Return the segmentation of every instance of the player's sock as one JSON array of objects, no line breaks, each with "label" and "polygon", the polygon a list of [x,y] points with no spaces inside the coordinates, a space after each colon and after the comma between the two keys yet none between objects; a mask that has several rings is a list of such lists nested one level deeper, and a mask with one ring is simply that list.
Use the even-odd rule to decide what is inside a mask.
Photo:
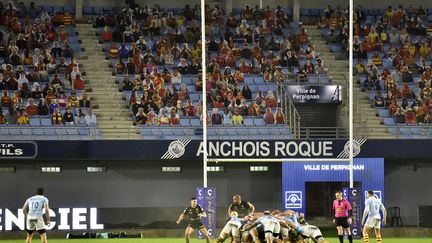
[{"label": "player's sock", "polygon": [[343,235],[338,235],[338,236],[340,243],[343,243],[344,242]]},{"label": "player's sock", "polygon": [[221,237],[217,237],[215,240],[215,243],[222,243],[226,240],[225,239]]},{"label": "player's sock", "polygon": [[377,237],[376,238],[376,243],[381,243],[382,242],[382,238],[383,237],[379,236]]},{"label": "player's sock", "polygon": [[348,235],[349,242],[352,243],[353,243],[353,239],[352,235]]},{"label": "player's sock", "polygon": [[369,235],[365,234],[363,237],[363,242],[365,243],[369,243]]}]

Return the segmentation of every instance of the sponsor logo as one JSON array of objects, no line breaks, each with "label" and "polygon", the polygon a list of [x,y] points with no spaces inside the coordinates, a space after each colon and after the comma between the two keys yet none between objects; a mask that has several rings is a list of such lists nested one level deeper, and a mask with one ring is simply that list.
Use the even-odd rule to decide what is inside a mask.
[{"label": "sponsor logo", "polygon": [[37,144],[34,142],[13,142],[9,143],[0,143],[0,158],[14,159],[35,158],[37,155]]},{"label": "sponsor logo", "polygon": [[[353,142],[353,157],[355,157],[360,154],[361,150],[361,146],[366,142],[366,139],[354,139]],[[349,158],[350,150],[350,143],[348,140],[344,146],[344,150],[336,157],[341,158]]]},{"label": "sponsor logo", "polygon": [[285,208],[302,208],[302,192],[300,191],[286,191],[285,194]]},{"label": "sponsor logo", "polygon": [[[54,229],[57,230],[86,230],[90,229],[93,230],[104,229],[104,225],[97,222],[98,218],[98,208],[59,208],[57,209],[50,209],[51,224],[45,228],[48,230]],[[0,209],[0,231],[25,230],[25,217],[22,209],[14,210],[9,209]]]},{"label": "sponsor logo", "polygon": [[185,139],[181,140],[178,140],[171,142],[168,148],[168,151],[160,158],[163,159],[175,159],[179,158],[183,156],[186,150],[186,146],[192,141],[189,139]]}]

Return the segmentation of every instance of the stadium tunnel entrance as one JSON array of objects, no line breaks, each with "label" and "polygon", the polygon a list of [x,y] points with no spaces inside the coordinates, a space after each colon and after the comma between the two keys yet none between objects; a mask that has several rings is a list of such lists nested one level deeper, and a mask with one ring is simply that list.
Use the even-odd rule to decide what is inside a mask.
[{"label": "stadium tunnel entrance", "polygon": [[[307,207],[306,214],[312,217],[321,217],[332,218],[332,204],[334,197],[335,192],[339,191],[343,188],[349,187],[349,182],[332,182],[334,181],[327,182],[324,181],[320,182],[305,182],[306,200]],[[355,188],[362,188],[361,182],[355,182],[354,185]]]}]

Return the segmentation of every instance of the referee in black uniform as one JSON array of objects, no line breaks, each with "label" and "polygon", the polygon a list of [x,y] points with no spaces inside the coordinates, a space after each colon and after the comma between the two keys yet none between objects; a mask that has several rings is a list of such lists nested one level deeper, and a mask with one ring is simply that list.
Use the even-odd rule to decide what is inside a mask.
[{"label": "referee in black uniform", "polygon": [[180,224],[184,218],[184,217],[188,216],[189,218],[189,222],[185,231],[185,235],[186,243],[190,243],[190,235],[193,233],[195,229],[198,229],[206,239],[207,243],[210,243],[210,238],[206,229],[201,220],[201,217],[207,217],[206,213],[205,212],[202,208],[202,207],[197,204],[197,200],[194,196],[192,199],[191,197],[191,206],[185,208],[181,215],[179,217],[176,223]]}]

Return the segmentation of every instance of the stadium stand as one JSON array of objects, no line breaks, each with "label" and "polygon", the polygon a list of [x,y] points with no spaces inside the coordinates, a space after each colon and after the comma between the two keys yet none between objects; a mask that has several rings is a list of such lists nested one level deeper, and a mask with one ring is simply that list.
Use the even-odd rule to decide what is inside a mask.
[{"label": "stadium stand", "polygon": [[0,7],[1,16],[0,21],[0,60],[1,64],[0,77],[1,103],[0,122],[2,138],[14,140],[31,139],[69,139],[73,140],[94,138],[99,136],[99,132],[96,126],[96,117],[90,105],[91,101],[90,90],[86,90],[86,82],[80,77],[86,73],[79,70],[81,66],[76,59],[81,49],[71,14],[75,12],[73,7],[64,7],[38,6],[33,3],[28,7],[21,3],[16,7],[11,1],[7,6]]},{"label": "stadium stand", "polygon": [[[241,129],[231,129],[234,135],[251,138],[263,138],[263,132],[272,129],[279,135],[292,138],[286,119],[287,113],[281,101],[283,86],[291,84],[329,84],[331,80],[319,54],[311,43],[307,31],[299,23],[290,21],[292,10],[280,7],[259,9],[233,9],[232,13],[226,14],[216,5],[212,7],[205,5],[207,48],[206,52],[207,74],[206,87],[208,91],[207,116],[210,138],[216,138],[227,130],[219,130],[219,126],[230,128],[239,126],[255,128],[245,134]],[[140,127],[138,132],[144,135],[144,139],[153,139],[146,130],[148,126],[170,127],[177,137],[190,135],[189,128],[193,128],[196,136],[201,136],[202,112],[202,86],[200,60],[201,56],[199,18],[199,7],[186,6],[182,9],[162,8],[156,4],[152,8],[146,7],[133,10],[125,8],[116,12],[104,11],[96,13],[94,25],[115,80],[121,87],[123,99],[127,101],[134,125]],[[133,128],[122,122],[122,126],[133,132]],[[173,136],[162,136],[169,139]]]},{"label": "stadium stand", "polygon": [[[317,29],[291,20],[293,10],[279,6],[274,7],[233,9],[232,13],[226,13],[217,6],[205,5],[207,46],[206,53],[207,73],[205,83],[201,78],[200,10],[198,5],[181,8],[162,8],[156,4],[151,7],[126,8],[85,7],[83,13],[92,17],[93,24],[75,23],[69,13],[76,11],[71,7],[31,6],[27,9],[20,5],[17,18],[7,19],[3,29],[11,29],[23,23],[12,39],[3,44],[10,51],[4,55],[3,80],[7,80],[8,73],[15,73],[19,87],[16,93],[5,84],[2,95],[2,118],[7,125],[3,133],[14,136],[16,132],[14,123],[28,123],[27,131],[21,132],[30,138],[40,134],[39,127],[54,139],[69,132],[76,138],[81,134],[79,129],[68,129],[64,128],[81,126],[90,129],[92,138],[106,138],[153,139],[155,134],[146,131],[156,127],[165,129],[160,138],[202,136],[201,122],[206,119],[209,129],[210,139],[220,139],[227,133],[237,138],[262,139],[269,138],[271,134],[287,138],[294,137],[286,103],[287,98],[283,87],[287,85],[326,85],[332,83],[342,83],[345,61],[337,60],[345,57],[344,18],[343,9],[336,10],[340,22],[337,29],[340,38],[333,42],[320,38],[326,28]],[[319,19],[316,9],[303,10],[302,18],[316,23]],[[207,87],[207,115],[202,115],[202,85]],[[92,108],[97,109],[97,124],[87,125],[85,117],[88,112],[96,120]],[[29,32],[38,36],[36,46],[27,46]],[[41,56],[46,70],[39,70],[37,56]],[[40,114],[39,105],[49,112]],[[43,95],[33,97],[32,90]],[[10,45],[18,45],[17,51],[12,49]],[[10,102],[15,109],[9,113]],[[31,91],[27,96],[22,89]],[[39,79],[33,80],[37,74]]]},{"label": "stadium stand", "polygon": [[[103,42],[107,57],[110,61],[117,82],[121,84],[124,98],[128,103],[133,116],[134,124],[140,127],[140,132],[145,139],[169,139],[202,136],[202,96],[201,64],[200,31],[198,26],[199,16],[199,8],[191,9],[188,5],[183,9],[158,9],[157,5],[151,10],[154,14],[142,19],[147,20],[129,24],[143,30],[142,35],[138,35],[131,39],[127,39],[128,29],[121,29],[121,24],[110,28],[102,21],[103,15],[99,15],[96,22],[96,26]],[[274,94],[277,90],[276,85],[267,85],[262,76],[249,75],[249,70],[232,72],[224,67],[214,67],[210,62],[207,69],[212,71],[207,74],[208,106],[209,111],[207,116],[210,138],[220,139],[227,135],[239,135],[234,138],[263,138],[263,132],[270,138],[263,116],[267,107],[266,102],[274,109],[269,111],[267,125],[276,126],[274,122],[285,123],[282,111],[275,117],[277,102]],[[289,135],[286,125],[282,127],[275,127],[274,132],[277,136]],[[254,102],[254,106],[250,106],[252,99],[252,94],[259,91],[264,91],[265,95],[260,92],[259,100],[266,100],[263,102]],[[234,58],[233,70],[241,61]],[[241,110],[234,114],[239,105]],[[217,74],[219,79],[212,80]],[[245,129],[252,126],[257,129]],[[235,127],[240,125],[243,129]],[[153,127],[164,127],[157,129]]]},{"label": "stadium stand", "polygon": [[430,34],[432,33],[430,13],[427,9],[412,6],[405,8],[401,5],[394,7],[390,5],[387,9],[363,9],[359,6],[356,10],[355,36],[354,47],[354,70],[359,85],[358,92],[360,88],[366,95],[359,93],[359,97],[365,97],[359,100],[358,108],[363,110],[368,123],[365,130],[371,127],[378,136],[392,138],[427,138],[431,136],[430,122],[432,117],[429,105],[431,71],[430,70]]}]

